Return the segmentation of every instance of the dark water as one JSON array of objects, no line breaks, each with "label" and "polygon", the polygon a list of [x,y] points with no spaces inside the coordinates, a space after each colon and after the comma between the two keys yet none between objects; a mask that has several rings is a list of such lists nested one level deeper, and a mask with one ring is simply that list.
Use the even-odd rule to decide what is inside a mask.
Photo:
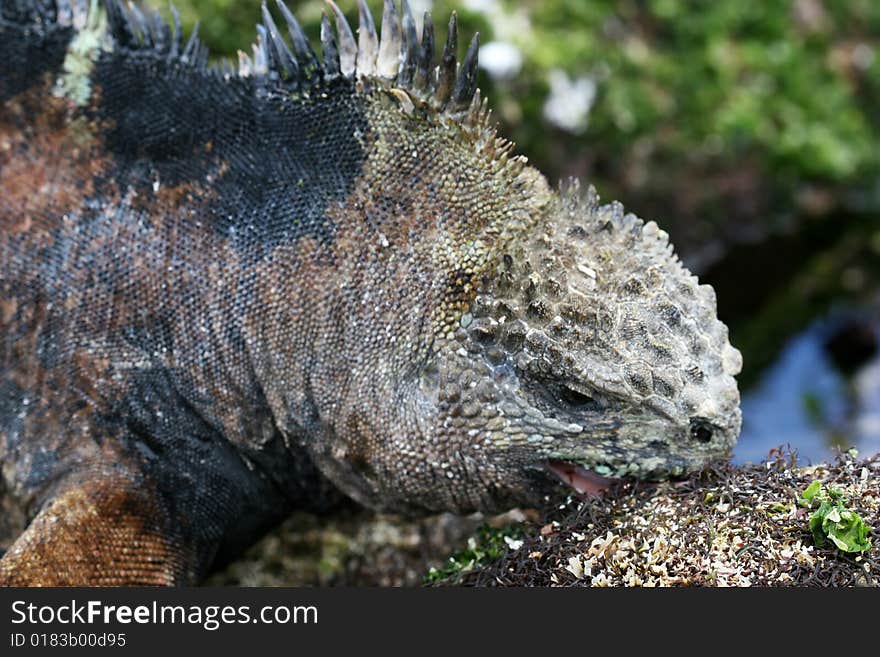
[{"label": "dark water", "polygon": [[880,452],[880,354],[870,348],[880,342],[880,330],[868,320],[858,320],[842,329],[840,318],[825,318],[813,322],[807,329],[790,339],[770,366],[765,368],[754,385],[743,393],[743,430],[734,454],[735,462],[760,461],[774,447],[787,444],[796,449],[801,461],[814,463],[831,459],[835,447],[857,449],[862,456]]},{"label": "dark water", "polygon": [[735,462],[760,461],[775,447],[790,445],[804,463],[830,460],[836,448],[855,448],[864,456],[880,452],[880,218],[873,211],[850,211],[826,216],[793,218],[789,229],[718,249],[720,257],[698,274],[716,289],[720,317],[730,328],[731,342],[743,352],[744,368],[738,379],[743,397],[743,430],[734,454]]}]

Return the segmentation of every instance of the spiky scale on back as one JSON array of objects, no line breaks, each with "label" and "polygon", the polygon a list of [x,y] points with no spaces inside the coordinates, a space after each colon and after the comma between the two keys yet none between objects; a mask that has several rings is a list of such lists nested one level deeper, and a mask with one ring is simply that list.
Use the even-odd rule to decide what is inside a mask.
[{"label": "spiky scale on back", "polygon": [[[370,506],[405,511],[494,509],[540,502],[563,491],[557,477],[584,491],[603,484],[602,476],[674,477],[728,452],[740,428],[736,375],[740,361],[715,313],[715,299],[675,259],[661,230],[574,188],[556,193],[492,128],[476,85],[477,37],[459,66],[454,15],[442,55],[435,62],[430,19],[418,39],[410,9],[385,1],[380,38],[362,1],[358,42],[337,6],[327,3],[337,29],[322,21],[322,58],[316,57],[291,11],[280,5],[288,36],[265,9],[252,54],[209,67],[205,47],[151,14],[115,3],[1,1],[0,46],[16,68],[0,63],[0,232],[2,352],[0,378],[0,454],[7,493],[36,518],[0,563],[0,582],[90,582],[101,571],[114,582],[190,581],[246,544],[290,508],[322,506],[331,496],[329,484]],[[122,570],[105,567],[119,555],[113,527],[123,527],[146,547]],[[76,525],[83,516],[101,519],[88,541],[50,528]]]}]

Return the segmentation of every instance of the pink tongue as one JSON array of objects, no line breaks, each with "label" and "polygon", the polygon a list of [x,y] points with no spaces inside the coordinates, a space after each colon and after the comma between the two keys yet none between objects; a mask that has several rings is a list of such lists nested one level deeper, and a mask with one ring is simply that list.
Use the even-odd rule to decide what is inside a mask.
[{"label": "pink tongue", "polygon": [[549,469],[561,479],[581,494],[585,493],[591,496],[597,496],[606,490],[615,480],[601,476],[578,465],[562,461],[553,460],[548,462]]}]

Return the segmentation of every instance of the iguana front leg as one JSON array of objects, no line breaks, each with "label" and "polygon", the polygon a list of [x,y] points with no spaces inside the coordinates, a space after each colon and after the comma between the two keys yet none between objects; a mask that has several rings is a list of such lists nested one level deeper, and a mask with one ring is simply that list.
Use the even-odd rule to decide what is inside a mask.
[{"label": "iguana front leg", "polygon": [[88,585],[109,586],[148,585],[159,586],[191,583],[195,580],[196,558],[174,530],[172,519],[149,488],[124,476],[104,474],[66,484],[59,493],[50,499],[0,561],[0,586],[57,586]]}]

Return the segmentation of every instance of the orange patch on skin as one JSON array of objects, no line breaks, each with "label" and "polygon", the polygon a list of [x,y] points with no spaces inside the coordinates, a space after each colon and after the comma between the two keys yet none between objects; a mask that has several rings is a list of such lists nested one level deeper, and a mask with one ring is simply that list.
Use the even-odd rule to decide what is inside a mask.
[{"label": "orange patch on skin", "polygon": [[[183,182],[175,185],[169,185],[160,179],[156,179],[154,189],[131,195],[131,205],[133,209],[143,211],[148,214],[153,224],[158,227],[174,228],[164,220],[170,215],[177,213],[191,213],[197,209],[209,207],[218,197],[213,184],[224,176],[230,170],[227,162],[218,161],[214,164],[213,171],[205,176],[204,180]],[[203,148],[206,153],[213,151],[210,142]],[[206,239],[212,237],[206,234]]]},{"label": "orange patch on skin", "polygon": [[184,583],[192,579],[192,571],[184,547],[166,534],[164,515],[151,500],[156,497],[124,480],[94,479],[69,488],[53,499],[39,514],[0,561],[0,586],[70,586],[74,585],[121,586],[141,585],[162,586]]},{"label": "orange patch on skin", "polygon": [[19,305],[17,300],[13,298],[9,299],[0,299],[0,322],[6,324],[10,322],[16,313]]},{"label": "orange patch on skin", "polygon": [[67,101],[51,95],[51,84],[47,81],[5,102],[0,113],[0,230],[12,235],[50,231],[63,214],[77,209],[94,191],[94,180],[107,169],[108,160],[96,135],[100,132],[75,115],[76,108]]}]

